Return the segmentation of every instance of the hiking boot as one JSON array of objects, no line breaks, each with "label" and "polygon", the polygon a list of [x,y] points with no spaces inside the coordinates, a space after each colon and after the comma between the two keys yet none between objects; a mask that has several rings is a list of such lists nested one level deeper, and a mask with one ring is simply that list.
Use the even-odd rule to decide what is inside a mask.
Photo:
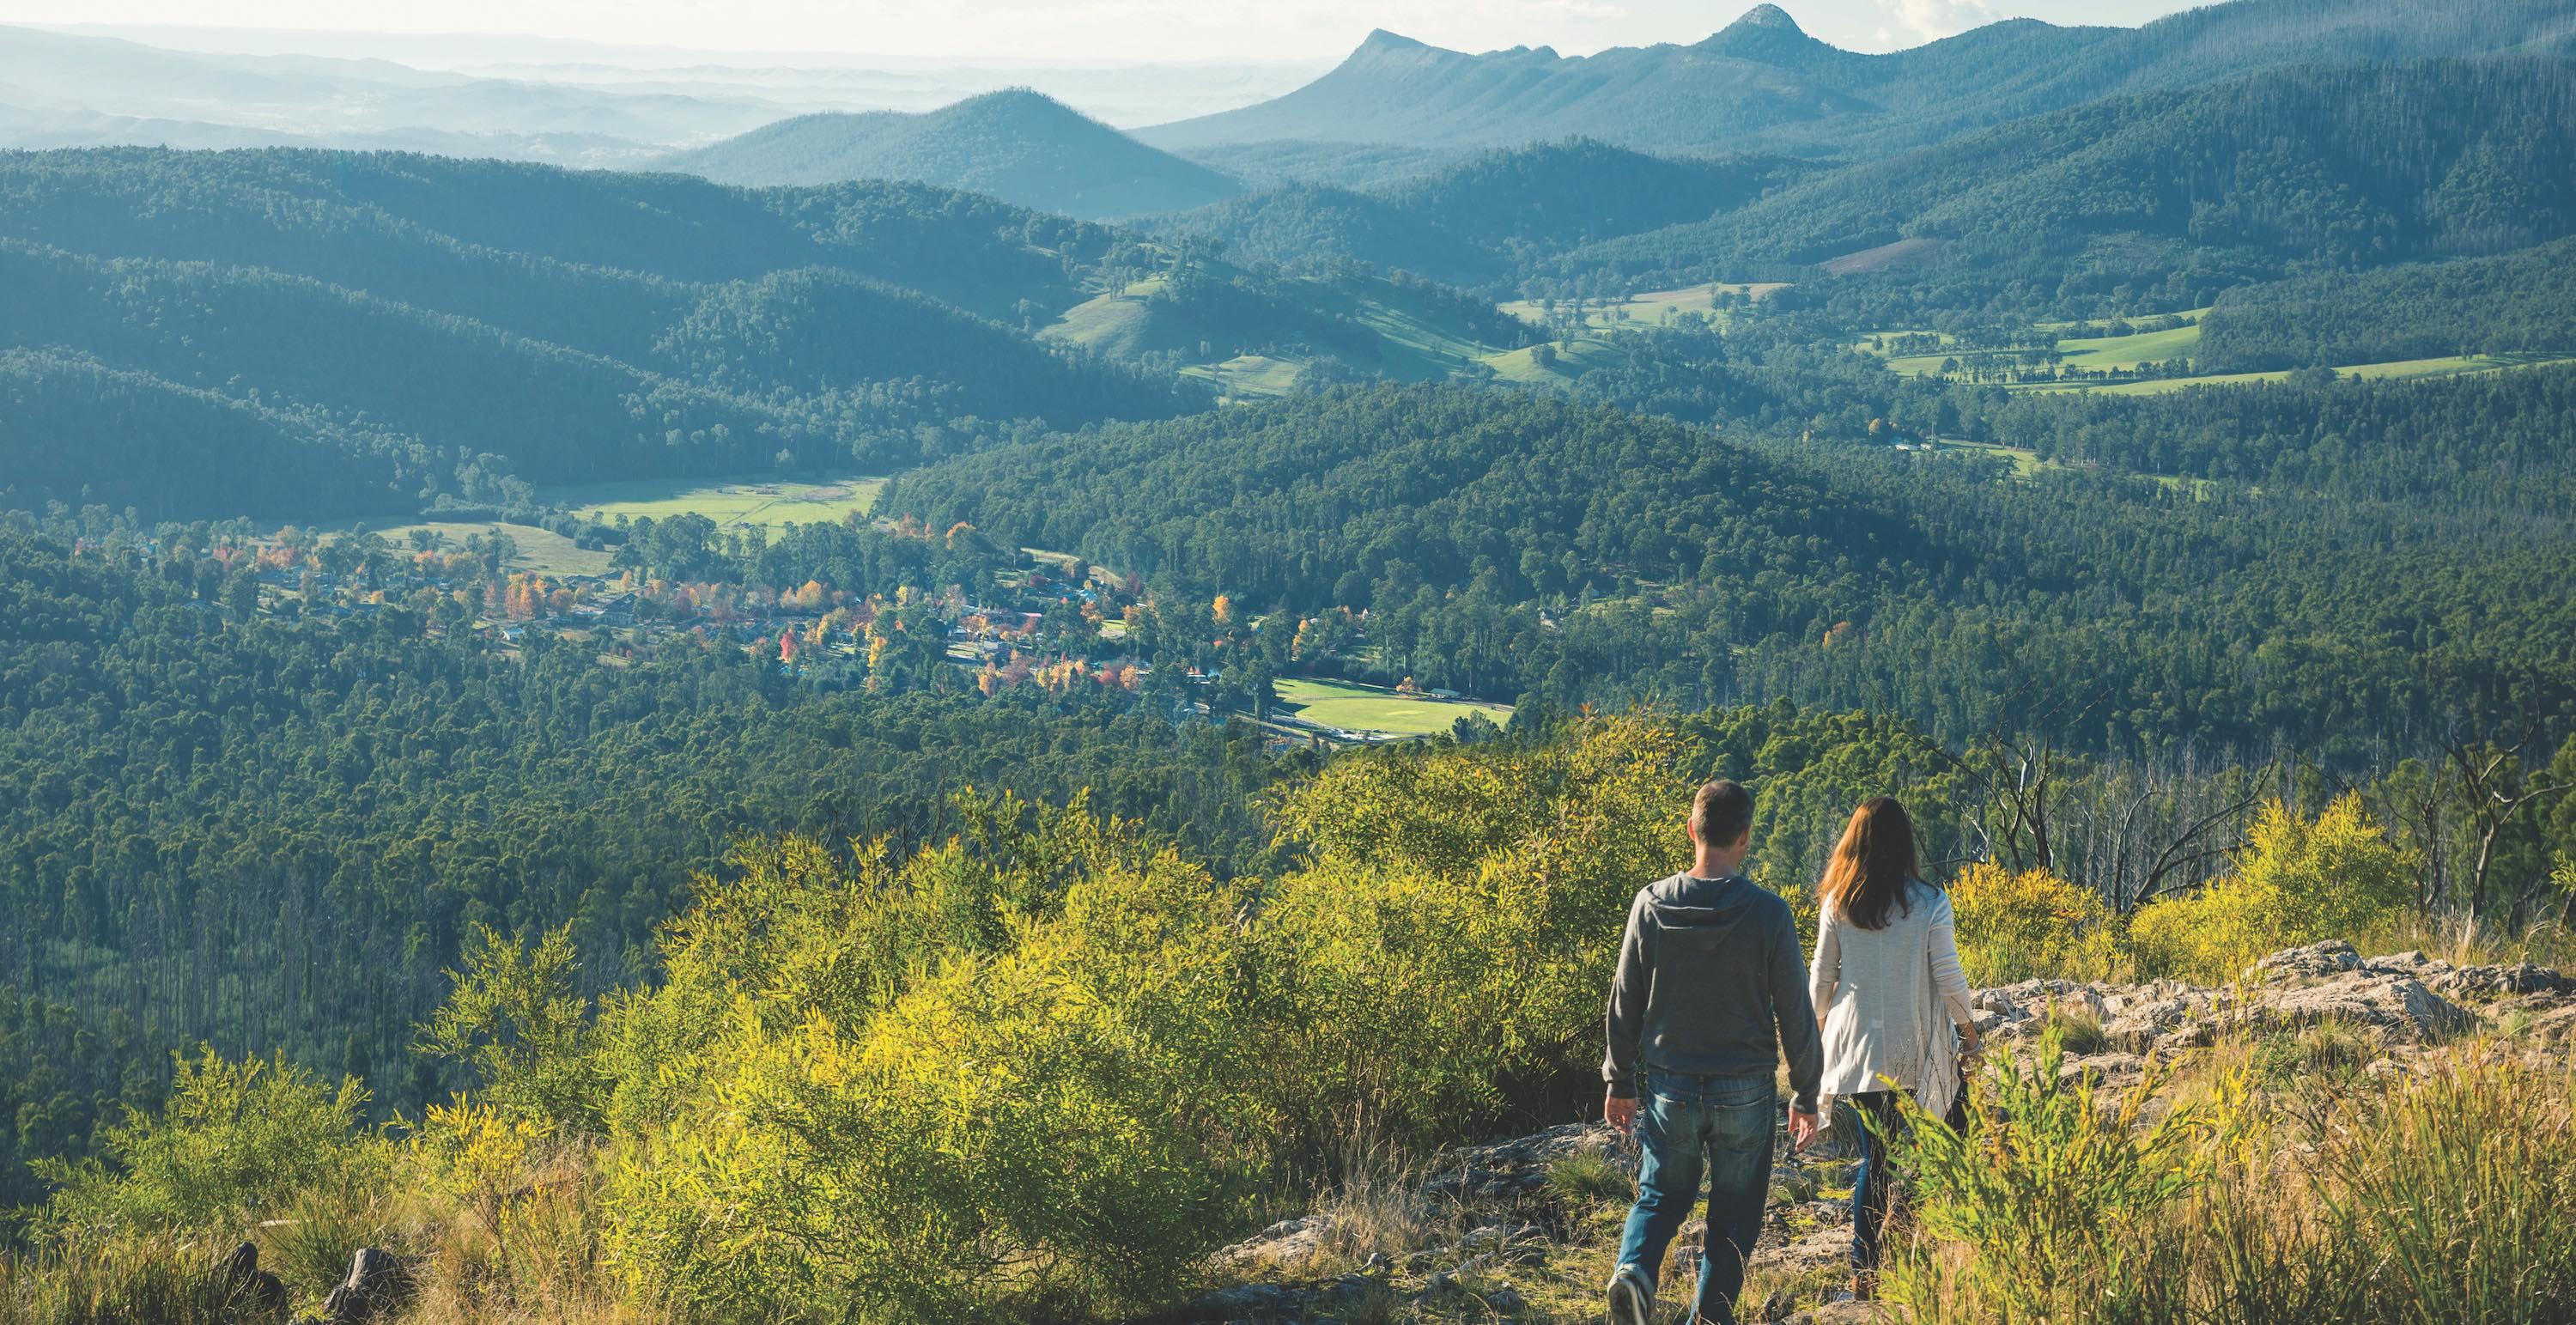
[{"label": "hiking boot", "polygon": [[1638,1266],[1626,1265],[1617,1270],[1608,1286],[1608,1318],[1610,1325],[1653,1325],[1655,1317],[1655,1287]]}]

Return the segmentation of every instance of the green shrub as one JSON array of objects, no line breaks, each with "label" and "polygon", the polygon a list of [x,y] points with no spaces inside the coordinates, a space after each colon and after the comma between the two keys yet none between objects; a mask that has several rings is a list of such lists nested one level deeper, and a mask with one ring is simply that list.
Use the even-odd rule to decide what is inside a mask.
[{"label": "green shrub", "polygon": [[669,984],[649,996],[612,1005],[604,1035],[615,1045],[638,1035],[651,1052],[611,1047],[609,1058],[651,1078],[617,1110],[616,1158],[606,1190],[606,1261],[638,1297],[674,1310],[773,1318],[817,1313],[852,1320],[957,1319],[1115,1307],[1166,1290],[1233,1220],[1235,1195],[1273,1129],[1243,1088],[1258,1041],[1248,1032],[1237,903],[1202,870],[1141,846],[1123,829],[1042,821],[1039,832],[988,855],[966,841],[929,849],[898,868],[876,851],[847,866],[800,840],[747,849],[739,878],[702,881],[699,903],[671,930]]},{"label": "green shrub", "polygon": [[2115,1108],[2097,1108],[2095,1089],[2084,1077],[2062,1078],[2063,1048],[2051,1030],[2031,1056],[2010,1055],[1971,1082],[1969,1130],[1960,1133],[1908,1106],[1911,1131],[1900,1160],[1910,1180],[1916,1219],[1928,1242],[1890,1269],[1889,1295],[1917,1307],[1920,1319],[2052,1320],[2155,1316],[2180,1302],[2181,1286],[2138,1255],[2138,1230],[2155,1222],[2208,1178],[2242,1126],[2242,1088],[2229,1086],[2212,1103],[2172,1108],[2147,1121],[2154,1077],[2123,1093]]},{"label": "green shrub", "polygon": [[130,1110],[125,1120],[104,1130],[102,1158],[76,1163],[40,1161],[39,1174],[58,1186],[39,1223],[49,1231],[78,1239],[94,1239],[125,1231],[201,1228],[224,1220],[278,1209],[309,1188],[381,1182],[391,1153],[383,1138],[362,1126],[366,1093],[354,1077],[333,1086],[286,1061],[226,1060],[207,1048],[194,1060],[179,1057],[169,1099],[158,1117]]},{"label": "green shrub", "polygon": [[1265,890],[1253,935],[1269,996],[1262,1006],[1272,1096],[1296,1135],[1299,1155],[1340,1154],[1355,1132],[1381,1132],[1419,1142],[1452,1141],[1505,1109],[1507,1086],[1598,1062],[1601,1007],[1627,910],[1638,887],[1688,861],[1675,774],[1687,751],[1670,733],[1638,719],[1588,722],[1567,744],[1537,749],[1438,748],[1340,760],[1284,798],[1278,817],[1290,839],[1306,844],[1310,860]]}]

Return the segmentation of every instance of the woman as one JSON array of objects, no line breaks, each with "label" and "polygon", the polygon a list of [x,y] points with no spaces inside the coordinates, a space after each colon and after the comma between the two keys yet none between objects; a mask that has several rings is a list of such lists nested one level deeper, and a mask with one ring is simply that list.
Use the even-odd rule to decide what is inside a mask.
[{"label": "woman", "polygon": [[1924,1113],[1946,1117],[1960,1090],[1958,1034],[1974,1054],[1979,1038],[1956,945],[1952,907],[1945,893],[1919,880],[1916,843],[1910,819],[1896,799],[1881,796],[1861,804],[1836,848],[1819,887],[1820,915],[1810,988],[1825,1042],[1824,1095],[1845,1096],[1868,1118],[1852,1202],[1854,1293],[1865,1300],[1872,1293],[1892,1180],[1883,1137],[1899,1123],[1897,1092],[1909,1093]]}]

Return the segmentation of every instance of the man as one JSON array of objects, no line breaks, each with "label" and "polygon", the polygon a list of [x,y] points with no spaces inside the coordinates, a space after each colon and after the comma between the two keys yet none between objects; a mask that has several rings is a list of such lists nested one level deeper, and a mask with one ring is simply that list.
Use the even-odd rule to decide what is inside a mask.
[{"label": "man", "polygon": [[1612,1325],[1646,1325],[1654,1319],[1656,1280],[1667,1247],[1697,1201],[1704,1166],[1709,1176],[1708,1212],[1694,1320],[1728,1323],[1759,1233],[1769,1186],[1777,1105],[1774,1072],[1785,1047],[1793,1093],[1789,1122],[1792,1145],[1801,1149],[1814,1137],[1823,1052],[1793,917],[1785,901],[1742,877],[1753,807],[1749,792],[1729,779],[1701,786],[1694,799],[1688,831],[1696,854],[1691,870],[1643,888],[1632,905],[1608,1004],[1605,1118],[1622,1132],[1637,1127],[1643,1152],[1638,1188],[1609,1292]]}]

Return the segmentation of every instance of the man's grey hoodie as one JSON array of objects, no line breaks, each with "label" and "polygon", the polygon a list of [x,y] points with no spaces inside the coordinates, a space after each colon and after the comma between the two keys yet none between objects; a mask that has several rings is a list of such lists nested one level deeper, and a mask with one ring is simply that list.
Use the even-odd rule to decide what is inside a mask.
[{"label": "man's grey hoodie", "polygon": [[1633,1098],[1639,1071],[1731,1077],[1769,1077],[1786,1050],[1795,1110],[1814,1111],[1821,1076],[1822,1046],[1792,912],[1782,898],[1738,876],[1706,880],[1683,872],[1640,890],[1629,914],[1606,1016],[1608,1050],[1603,1071],[1612,1097]]}]

